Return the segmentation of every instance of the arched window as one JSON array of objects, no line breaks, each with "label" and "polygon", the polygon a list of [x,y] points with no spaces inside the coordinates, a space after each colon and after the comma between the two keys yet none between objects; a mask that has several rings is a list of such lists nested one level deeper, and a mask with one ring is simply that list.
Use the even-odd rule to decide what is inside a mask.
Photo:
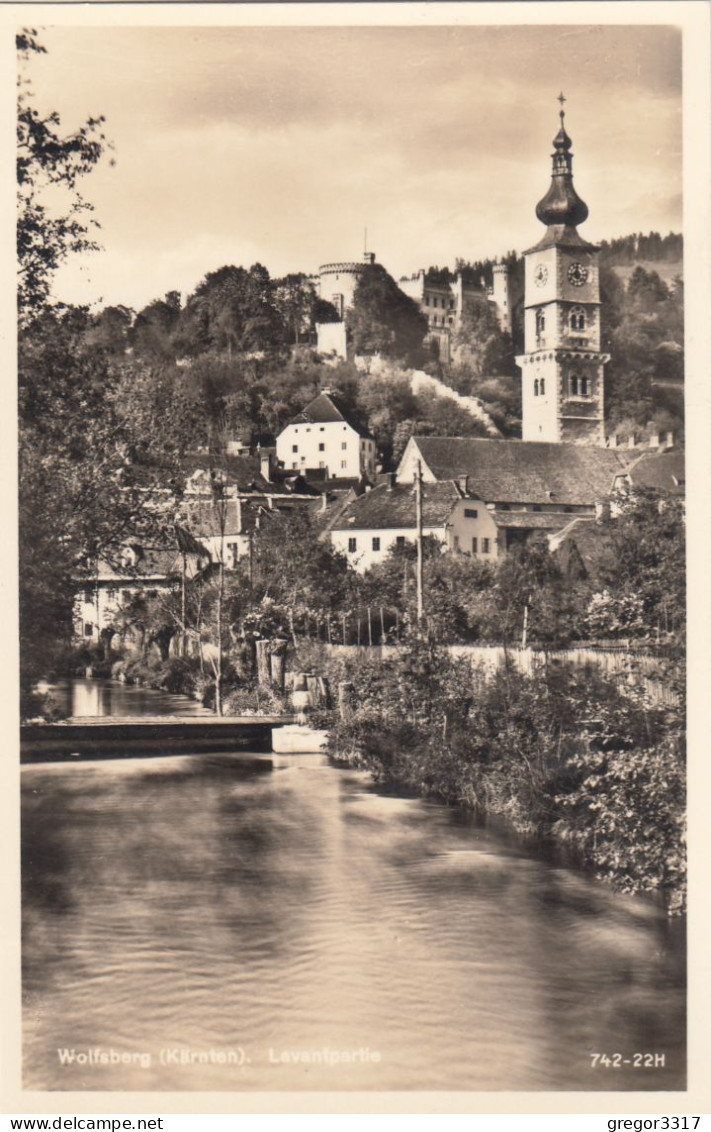
[{"label": "arched window", "polygon": [[579,379],[577,375],[571,375],[569,380],[570,388],[570,396],[578,396],[579,392]]},{"label": "arched window", "polygon": [[543,310],[540,309],[536,311],[535,320],[536,334],[541,335],[545,330],[545,314]]},{"label": "arched window", "polygon": [[584,309],[581,307],[575,307],[570,311],[569,324],[572,331],[584,331],[586,324],[586,315]]},{"label": "arched window", "polygon": [[545,379],[541,377],[540,382],[540,392],[542,396],[545,392]]},{"label": "arched window", "polygon": [[536,378],[534,381],[534,396],[538,396],[539,394],[539,380]]},{"label": "arched window", "polygon": [[590,385],[588,377],[581,377],[580,382],[580,392],[582,396],[588,396],[590,393]]}]

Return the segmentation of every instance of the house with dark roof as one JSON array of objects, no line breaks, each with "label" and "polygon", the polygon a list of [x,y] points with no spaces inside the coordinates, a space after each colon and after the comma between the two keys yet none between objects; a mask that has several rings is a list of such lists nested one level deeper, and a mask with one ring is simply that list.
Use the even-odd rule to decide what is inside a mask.
[{"label": "house with dark roof", "polygon": [[376,446],[374,439],[351,417],[336,395],[324,390],[292,419],[277,437],[276,450],[277,459],[286,471],[299,472],[306,476],[310,470],[321,469],[327,478],[358,481],[364,476],[371,481],[375,476]]},{"label": "house with dark roof", "polygon": [[448,437],[412,437],[407,444],[396,473],[398,484],[412,484],[419,466],[424,484],[456,480],[466,495],[479,501],[480,507],[488,512],[496,528],[499,552],[504,554],[515,542],[524,540],[536,532],[549,534],[566,526],[574,516],[594,517],[602,502],[610,499],[618,477],[626,474],[628,464],[624,452],[589,446],[545,442]]},{"label": "house with dark roof", "polygon": [[[415,492],[413,486],[394,482],[394,476],[388,476],[375,487],[349,502],[328,525],[333,548],[344,554],[353,568],[362,572],[383,561],[393,547],[415,543],[417,527]],[[444,550],[460,551],[490,561],[495,560],[499,552],[497,530],[492,516],[480,501],[467,498],[457,481],[426,483],[422,489],[422,517],[423,535],[438,540]]]}]

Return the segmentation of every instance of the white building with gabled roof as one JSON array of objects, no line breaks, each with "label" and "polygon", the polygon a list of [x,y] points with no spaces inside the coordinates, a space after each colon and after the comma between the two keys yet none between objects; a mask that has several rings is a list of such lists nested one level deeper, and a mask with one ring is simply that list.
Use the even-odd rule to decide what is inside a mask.
[{"label": "white building with gabled roof", "polygon": [[286,471],[301,472],[318,469],[325,471],[327,479],[374,479],[376,462],[376,441],[351,418],[336,396],[323,390],[309,405],[290,421],[277,438],[275,455]]}]

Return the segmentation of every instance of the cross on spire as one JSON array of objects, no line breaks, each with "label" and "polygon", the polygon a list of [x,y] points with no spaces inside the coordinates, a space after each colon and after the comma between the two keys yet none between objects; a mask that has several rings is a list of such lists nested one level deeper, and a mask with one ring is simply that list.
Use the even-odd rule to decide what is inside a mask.
[{"label": "cross on spire", "polygon": [[559,115],[560,113],[561,124],[563,123],[565,115],[564,109],[563,108],[564,104],[567,100],[562,92],[557,97],[557,101],[559,101],[560,107]]}]

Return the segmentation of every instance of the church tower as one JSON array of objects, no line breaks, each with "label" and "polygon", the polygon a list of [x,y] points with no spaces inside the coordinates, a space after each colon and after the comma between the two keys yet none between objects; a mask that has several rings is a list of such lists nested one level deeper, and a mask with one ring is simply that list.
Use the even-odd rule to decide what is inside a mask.
[{"label": "church tower", "polygon": [[610,357],[600,352],[599,248],[586,242],[576,230],[588,217],[588,209],[573,186],[571,142],[564,125],[564,98],[561,93],[560,128],[553,142],[551,187],[536,208],[536,216],[547,228],[540,242],[525,252],[525,353],[515,359],[522,371],[523,441],[545,441],[604,446],[604,365]]}]

